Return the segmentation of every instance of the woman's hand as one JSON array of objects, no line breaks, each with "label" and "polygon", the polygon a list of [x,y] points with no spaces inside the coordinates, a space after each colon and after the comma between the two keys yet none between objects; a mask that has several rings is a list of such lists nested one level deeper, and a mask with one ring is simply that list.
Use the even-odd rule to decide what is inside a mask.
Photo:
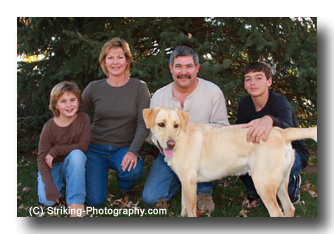
[{"label": "woman's hand", "polygon": [[134,154],[130,152],[127,152],[123,158],[121,165],[122,166],[122,170],[125,171],[128,167],[128,171],[130,171],[133,167],[133,169],[136,168],[137,164],[137,156]]}]

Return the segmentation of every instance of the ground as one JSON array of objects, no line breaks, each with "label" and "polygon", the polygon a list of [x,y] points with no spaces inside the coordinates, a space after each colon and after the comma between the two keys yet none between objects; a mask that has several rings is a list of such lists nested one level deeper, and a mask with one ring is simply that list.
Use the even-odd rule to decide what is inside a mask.
[{"label": "ground", "polygon": [[317,174],[317,166],[315,165],[308,165],[304,170],[311,173]]}]

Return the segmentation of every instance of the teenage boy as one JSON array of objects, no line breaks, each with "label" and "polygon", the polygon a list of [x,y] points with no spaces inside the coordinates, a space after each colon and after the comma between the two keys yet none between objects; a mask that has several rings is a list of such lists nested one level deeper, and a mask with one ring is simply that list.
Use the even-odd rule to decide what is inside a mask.
[{"label": "teenage boy", "polygon": [[[272,83],[272,77],[271,68],[267,64],[260,62],[251,62],[245,66],[243,73],[244,87],[250,95],[240,101],[238,111],[236,124],[240,124],[247,123],[242,127],[249,128],[246,140],[256,144],[267,139],[269,133],[273,126],[277,126],[281,128],[295,127],[299,127],[296,117],[295,111],[285,97],[269,90]],[[309,153],[304,140],[292,141],[292,146],[295,150],[295,161],[290,173],[288,192],[292,203],[297,203],[300,199],[300,192],[301,178],[299,174],[307,165]],[[250,203],[256,200],[258,205],[262,202],[256,191],[252,180],[250,176],[247,174],[240,177],[241,181],[247,186],[248,199]]]}]

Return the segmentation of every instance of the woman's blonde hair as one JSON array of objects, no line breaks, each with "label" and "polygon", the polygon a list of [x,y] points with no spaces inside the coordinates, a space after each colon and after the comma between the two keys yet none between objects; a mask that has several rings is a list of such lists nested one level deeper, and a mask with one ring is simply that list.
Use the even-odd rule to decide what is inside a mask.
[{"label": "woman's blonde hair", "polygon": [[128,64],[126,68],[126,77],[130,77],[130,69],[132,61],[132,57],[129,45],[126,41],[117,37],[118,38],[113,38],[104,44],[104,45],[101,50],[99,58],[100,65],[102,68],[104,73],[108,78],[109,74],[107,68],[105,65],[105,60],[106,56],[111,48],[118,48],[116,47],[122,48],[126,58]]},{"label": "woman's blonde hair", "polygon": [[53,113],[55,117],[59,117],[60,113],[58,109],[57,110],[56,105],[61,95],[62,95],[66,92],[68,92],[72,93],[76,96],[78,100],[79,106],[78,113],[83,102],[82,101],[81,92],[78,86],[74,82],[64,81],[63,81],[54,86],[50,94],[50,101],[49,108]]}]

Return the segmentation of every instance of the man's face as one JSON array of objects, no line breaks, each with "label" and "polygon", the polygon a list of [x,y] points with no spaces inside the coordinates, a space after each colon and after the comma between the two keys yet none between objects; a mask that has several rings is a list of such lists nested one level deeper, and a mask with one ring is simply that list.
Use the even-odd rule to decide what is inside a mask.
[{"label": "man's face", "polygon": [[193,86],[196,85],[197,74],[199,70],[200,64],[195,65],[194,61],[193,56],[179,56],[175,58],[174,57],[174,62],[173,66],[169,65],[172,76],[175,83],[179,87],[184,89],[188,89]]}]

